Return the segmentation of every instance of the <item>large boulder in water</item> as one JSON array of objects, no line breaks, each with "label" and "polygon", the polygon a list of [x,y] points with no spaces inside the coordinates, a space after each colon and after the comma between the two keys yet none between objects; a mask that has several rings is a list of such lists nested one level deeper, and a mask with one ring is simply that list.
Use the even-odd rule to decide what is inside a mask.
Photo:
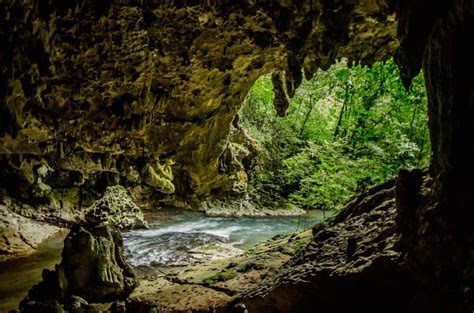
[{"label": "large boulder in water", "polygon": [[51,303],[55,308],[52,312],[60,312],[56,307],[64,307],[68,309],[72,304],[72,299],[79,297],[90,303],[97,303],[112,302],[125,299],[138,284],[134,273],[123,257],[123,242],[120,232],[115,228],[109,225],[102,225],[88,228],[81,226],[73,227],[65,240],[61,264],[56,266],[56,271],[44,270],[43,275],[43,281],[33,287],[29,292],[28,296],[20,305],[22,312],[32,312],[45,306],[51,309]]}]

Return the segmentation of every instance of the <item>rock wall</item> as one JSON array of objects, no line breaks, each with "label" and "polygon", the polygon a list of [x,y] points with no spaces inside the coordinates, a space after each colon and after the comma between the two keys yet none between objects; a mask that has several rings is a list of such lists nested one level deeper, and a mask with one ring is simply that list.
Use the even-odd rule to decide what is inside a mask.
[{"label": "rock wall", "polygon": [[[21,212],[23,215],[20,214],[18,205],[11,200],[4,203],[0,203],[0,262],[12,254],[21,255],[32,251],[32,249],[36,249],[39,243],[57,232],[61,229],[42,221],[36,221],[33,219],[25,217],[25,211]],[[30,214],[36,214],[36,209],[29,207],[31,208],[27,208]]]},{"label": "rock wall", "polygon": [[[275,94],[276,111],[283,116],[289,100],[302,78],[302,70],[308,78],[319,68],[327,69],[336,59],[344,57],[361,62],[369,62],[387,57],[398,47],[394,9],[385,0],[355,1],[346,6],[332,1],[171,1],[133,0],[64,2],[60,1],[25,1],[5,0],[0,9],[0,39],[10,48],[0,53],[0,185],[10,194],[31,201],[32,197],[79,206],[92,201],[95,190],[102,190],[109,184],[139,185],[163,198],[171,192],[199,203],[201,196],[231,189],[239,177],[237,172],[223,172],[219,168],[227,153],[229,131],[242,102],[253,82],[262,74],[272,72],[278,82]],[[176,175],[160,175],[159,167],[165,165]]]},{"label": "rock wall", "polygon": [[[472,312],[474,305],[472,294],[473,257],[469,255],[473,237],[463,238],[463,243],[440,241],[442,245],[434,243],[434,233],[429,231],[423,236],[412,228],[420,227],[420,218],[428,229],[438,226],[435,221],[428,221],[430,215],[424,209],[417,213],[416,207],[436,210],[437,203],[433,197],[433,179],[425,172],[415,170],[410,172],[402,171],[397,179],[373,188],[352,200],[343,211],[326,223],[314,226],[312,242],[304,248],[302,252],[280,268],[276,275],[269,277],[258,286],[239,295],[222,310],[226,312],[238,312],[235,307],[242,304],[251,312],[346,312],[350,311],[379,312]],[[436,238],[445,238],[438,233]],[[459,251],[462,245],[464,252]]]},{"label": "rock wall", "polygon": [[[412,201],[400,215],[404,219],[406,259],[413,273],[429,288],[437,289],[458,298],[459,312],[471,312],[474,308],[474,282],[473,278],[474,232],[470,222],[474,216],[472,208],[472,198],[474,166],[474,149],[470,143],[474,140],[474,127],[472,121],[474,114],[474,82],[469,78],[474,68],[472,58],[474,50],[469,42],[474,24],[474,5],[472,1],[459,0],[446,3],[438,3],[425,12],[424,20],[416,20],[415,15],[426,2],[420,0],[411,17],[405,20],[408,29],[425,29],[420,33],[407,31],[404,41],[413,43],[407,46],[420,52],[414,55],[422,67],[426,80],[428,99],[429,123],[433,154],[430,172],[435,181],[430,200]],[[424,23],[423,28],[419,27],[420,23]]]}]

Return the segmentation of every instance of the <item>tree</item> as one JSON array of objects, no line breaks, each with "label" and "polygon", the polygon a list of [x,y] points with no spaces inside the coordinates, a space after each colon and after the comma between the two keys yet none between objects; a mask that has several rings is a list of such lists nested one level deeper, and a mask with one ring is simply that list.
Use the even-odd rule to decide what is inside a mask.
[{"label": "tree", "polygon": [[344,62],[336,64],[325,72],[319,71],[312,80],[302,82],[293,99],[286,118],[276,118],[272,105],[272,87],[270,78],[266,76],[260,78],[253,87],[246,100],[242,113],[242,124],[260,144],[261,148],[256,161],[257,166],[249,173],[251,194],[264,205],[270,205],[278,199],[291,202],[307,208],[338,209],[353,195],[369,186],[386,180],[396,175],[398,169],[426,166],[429,160],[429,145],[427,125],[426,103],[423,76],[416,77],[410,90],[405,90],[399,78],[398,67],[391,61],[384,63],[376,63],[371,67],[355,66],[349,69]]}]

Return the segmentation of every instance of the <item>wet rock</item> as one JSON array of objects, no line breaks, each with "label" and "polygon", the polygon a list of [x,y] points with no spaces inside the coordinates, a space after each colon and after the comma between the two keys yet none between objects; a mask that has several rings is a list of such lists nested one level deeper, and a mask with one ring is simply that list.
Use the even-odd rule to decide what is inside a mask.
[{"label": "wet rock", "polygon": [[87,224],[94,225],[108,224],[120,229],[137,228],[142,228],[147,227],[143,214],[139,207],[133,202],[126,189],[119,185],[107,187],[107,188],[103,196],[88,208],[85,213],[85,220]]},{"label": "wet rock", "polygon": [[254,217],[259,216],[297,216],[304,215],[307,211],[290,204],[286,205],[282,205],[279,207],[272,208],[256,206],[250,199],[242,198],[234,198],[212,199],[205,201],[200,210],[211,216],[233,217],[252,216]]}]

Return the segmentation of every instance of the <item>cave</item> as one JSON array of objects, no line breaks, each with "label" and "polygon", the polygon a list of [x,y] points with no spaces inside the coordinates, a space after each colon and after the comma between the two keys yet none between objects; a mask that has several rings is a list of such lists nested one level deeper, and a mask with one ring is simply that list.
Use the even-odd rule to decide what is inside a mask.
[{"label": "cave", "polygon": [[[59,227],[72,230],[65,240],[61,263],[52,271],[43,272],[43,282],[35,286],[20,306],[20,312],[65,312],[88,312],[87,302],[114,303],[106,309],[112,312],[157,312],[160,299],[127,298],[136,285],[136,276],[122,256],[124,248],[117,228],[146,227],[146,219],[139,207],[157,203],[189,210],[211,205],[216,195],[233,199],[241,194],[237,186],[246,185],[243,161],[229,143],[238,126],[238,112],[257,78],[270,74],[273,85],[275,114],[284,117],[301,82],[345,59],[347,64],[368,66],[394,57],[406,89],[422,70],[426,83],[431,151],[430,169],[401,170],[396,178],[362,192],[326,223],[313,227],[311,242],[258,286],[223,299],[216,307],[198,308],[194,312],[328,312],[365,311],[474,312],[474,237],[471,223],[474,167],[474,98],[472,57],[474,52],[469,43],[472,37],[474,6],[471,0],[455,0],[447,2],[374,0],[368,1],[329,0],[209,1],[186,0],[164,1],[143,0],[77,1],[4,0],[0,8],[0,40],[5,43],[0,55],[0,257],[7,258],[29,253]],[[107,274],[100,285],[84,278],[78,271],[94,276],[94,267],[105,265]],[[101,248],[88,254],[81,251],[84,241]]]}]

